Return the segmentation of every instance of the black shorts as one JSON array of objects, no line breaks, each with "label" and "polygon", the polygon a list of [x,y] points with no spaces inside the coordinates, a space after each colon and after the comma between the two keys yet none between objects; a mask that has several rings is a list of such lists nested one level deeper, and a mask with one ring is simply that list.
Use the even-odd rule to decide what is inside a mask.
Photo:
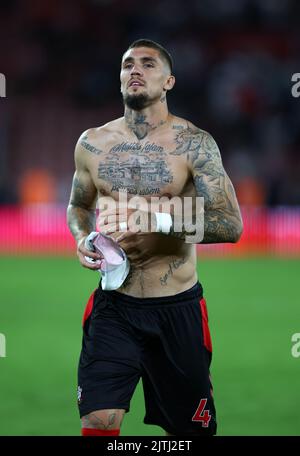
[{"label": "black shorts", "polygon": [[181,435],[214,435],[216,431],[216,417],[209,369],[212,351],[205,300],[202,296],[202,287],[198,282],[194,287],[184,292],[171,296],[156,298],[133,298],[115,291],[103,291],[100,287],[90,296],[83,319],[83,340],[78,372],[78,404],[81,417],[95,410],[108,409],[124,409],[129,412],[130,402],[138,381],[142,378],[144,392],[146,413],[143,423],[158,425],[170,434]]}]

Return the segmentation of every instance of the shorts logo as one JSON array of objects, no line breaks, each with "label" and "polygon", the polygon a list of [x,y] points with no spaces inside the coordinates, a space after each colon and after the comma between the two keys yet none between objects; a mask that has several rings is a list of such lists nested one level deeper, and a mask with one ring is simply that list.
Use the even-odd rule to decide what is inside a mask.
[{"label": "shorts logo", "polygon": [[202,427],[203,427],[207,428],[211,419],[211,414],[210,416],[209,410],[204,410],[207,402],[207,399],[205,398],[203,399],[201,399],[196,411],[192,419],[192,421],[197,422],[201,422]]},{"label": "shorts logo", "polygon": [[79,386],[78,385],[77,391],[77,395],[78,403],[82,402],[81,401],[82,395],[82,388]]}]

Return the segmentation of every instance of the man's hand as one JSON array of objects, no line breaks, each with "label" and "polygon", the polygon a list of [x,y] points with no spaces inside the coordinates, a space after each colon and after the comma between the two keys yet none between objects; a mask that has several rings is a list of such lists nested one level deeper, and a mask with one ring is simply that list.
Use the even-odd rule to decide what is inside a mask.
[{"label": "man's hand", "polygon": [[156,233],[156,220],[155,213],[143,209],[143,210],[130,207],[131,205],[116,203],[116,207],[102,210],[97,220],[97,227],[100,232],[111,236],[120,246],[126,254],[130,263],[132,268],[144,266],[153,260],[153,255],[157,255],[157,248],[153,240],[149,242],[147,238],[148,233],[152,232]]},{"label": "man's hand", "polygon": [[150,211],[130,208],[130,205],[117,203],[115,207],[101,211],[97,221],[97,227],[100,232],[109,235],[114,235],[115,241],[120,242],[126,239],[127,240],[134,239],[138,234],[152,232],[156,232],[156,218],[154,213]]},{"label": "man's hand", "polygon": [[[85,241],[87,237],[88,236],[85,236],[80,239],[77,246],[77,254],[80,262],[83,267],[93,270],[99,270],[100,268],[101,259],[103,259],[103,256],[86,248],[85,245]],[[92,258],[90,259],[95,261],[93,263],[88,261],[85,257]]]}]

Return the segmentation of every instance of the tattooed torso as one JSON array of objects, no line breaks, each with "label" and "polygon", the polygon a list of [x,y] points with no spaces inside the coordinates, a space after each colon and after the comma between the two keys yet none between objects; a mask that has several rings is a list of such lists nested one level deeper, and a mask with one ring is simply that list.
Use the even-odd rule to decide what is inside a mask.
[{"label": "tattooed torso", "polygon": [[[223,176],[223,166],[217,161],[215,166],[211,160],[216,154],[215,143],[210,144],[206,132],[198,129],[188,122],[172,115],[167,125],[160,124],[160,128],[152,128],[142,118],[140,123],[132,127],[132,132],[124,127],[124,118],[118,119],[102,127],[88,130],[79,141],[82,158],[100,198],[112,197],[118,199],[120,191],[126,191],[128,196],[139,195],[150,201],[150,197],[175,196],[204,196],[209,201],[213,198],[221,201],[224,196],[219,188],[211,195],[202,179],[201,168],[205,169],[205,175],[212,179],[211,185],[219,185],[214,182]],[[144,265],[137,267],[133,264],[130,277],[119,291],[138,297],[172,295],[192,287],[197,280],[196,265],[196,245],[185,243],[182,239],[157,233],[147,233],[138,237],[136,247],[146,252]],[[122,246],[126,252],[126,240]],[[203,143],[206,148],[202,154]],[[191,172],[198,167],[198,172]],[[79,188],[82,193],[86,189]],[[226,226],[219,229],[225,230]]]},{"label": "tattooed torso", "polygon": [[[97,142],[97,131],[83,137],[81,144],[87,153],[86,158],[88,167],[100,196],[117,196],[118,191],[127,191],[129,195],[139,195],[145,197],[168,195],[169,196],[181,195],[185,191],[190,177],[185,158],[171,154],[176,148],[176,130],[166,132],[162,135],[156,137],[148,135],[143,139],[139,140],[133,136],[128,138],[121,132],[110,131],[110,127],[106,127],[107,131],[100,135]],[[103,144],[103,136],[107,138]]]}]

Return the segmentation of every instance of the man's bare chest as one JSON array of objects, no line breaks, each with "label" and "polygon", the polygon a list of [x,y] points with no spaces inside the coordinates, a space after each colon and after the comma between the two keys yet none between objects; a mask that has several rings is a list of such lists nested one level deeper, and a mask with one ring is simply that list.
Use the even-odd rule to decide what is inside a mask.
[{"label": "man's bare chest", "polygon": [[161,142],[148,140],[140,141],[124,141],[108,144],[106,148],[101,150],[101,154],[90,158],[89,167],[95,184],[100,194],[113,196],[114,192],[125,191],[132,195],[153,196],[167,195],[171,197],[177,195],[181,195],[189,179],[189,173],[187,164],[185,158],[171,154],[175,146],[171,143],[165,144]]}]

